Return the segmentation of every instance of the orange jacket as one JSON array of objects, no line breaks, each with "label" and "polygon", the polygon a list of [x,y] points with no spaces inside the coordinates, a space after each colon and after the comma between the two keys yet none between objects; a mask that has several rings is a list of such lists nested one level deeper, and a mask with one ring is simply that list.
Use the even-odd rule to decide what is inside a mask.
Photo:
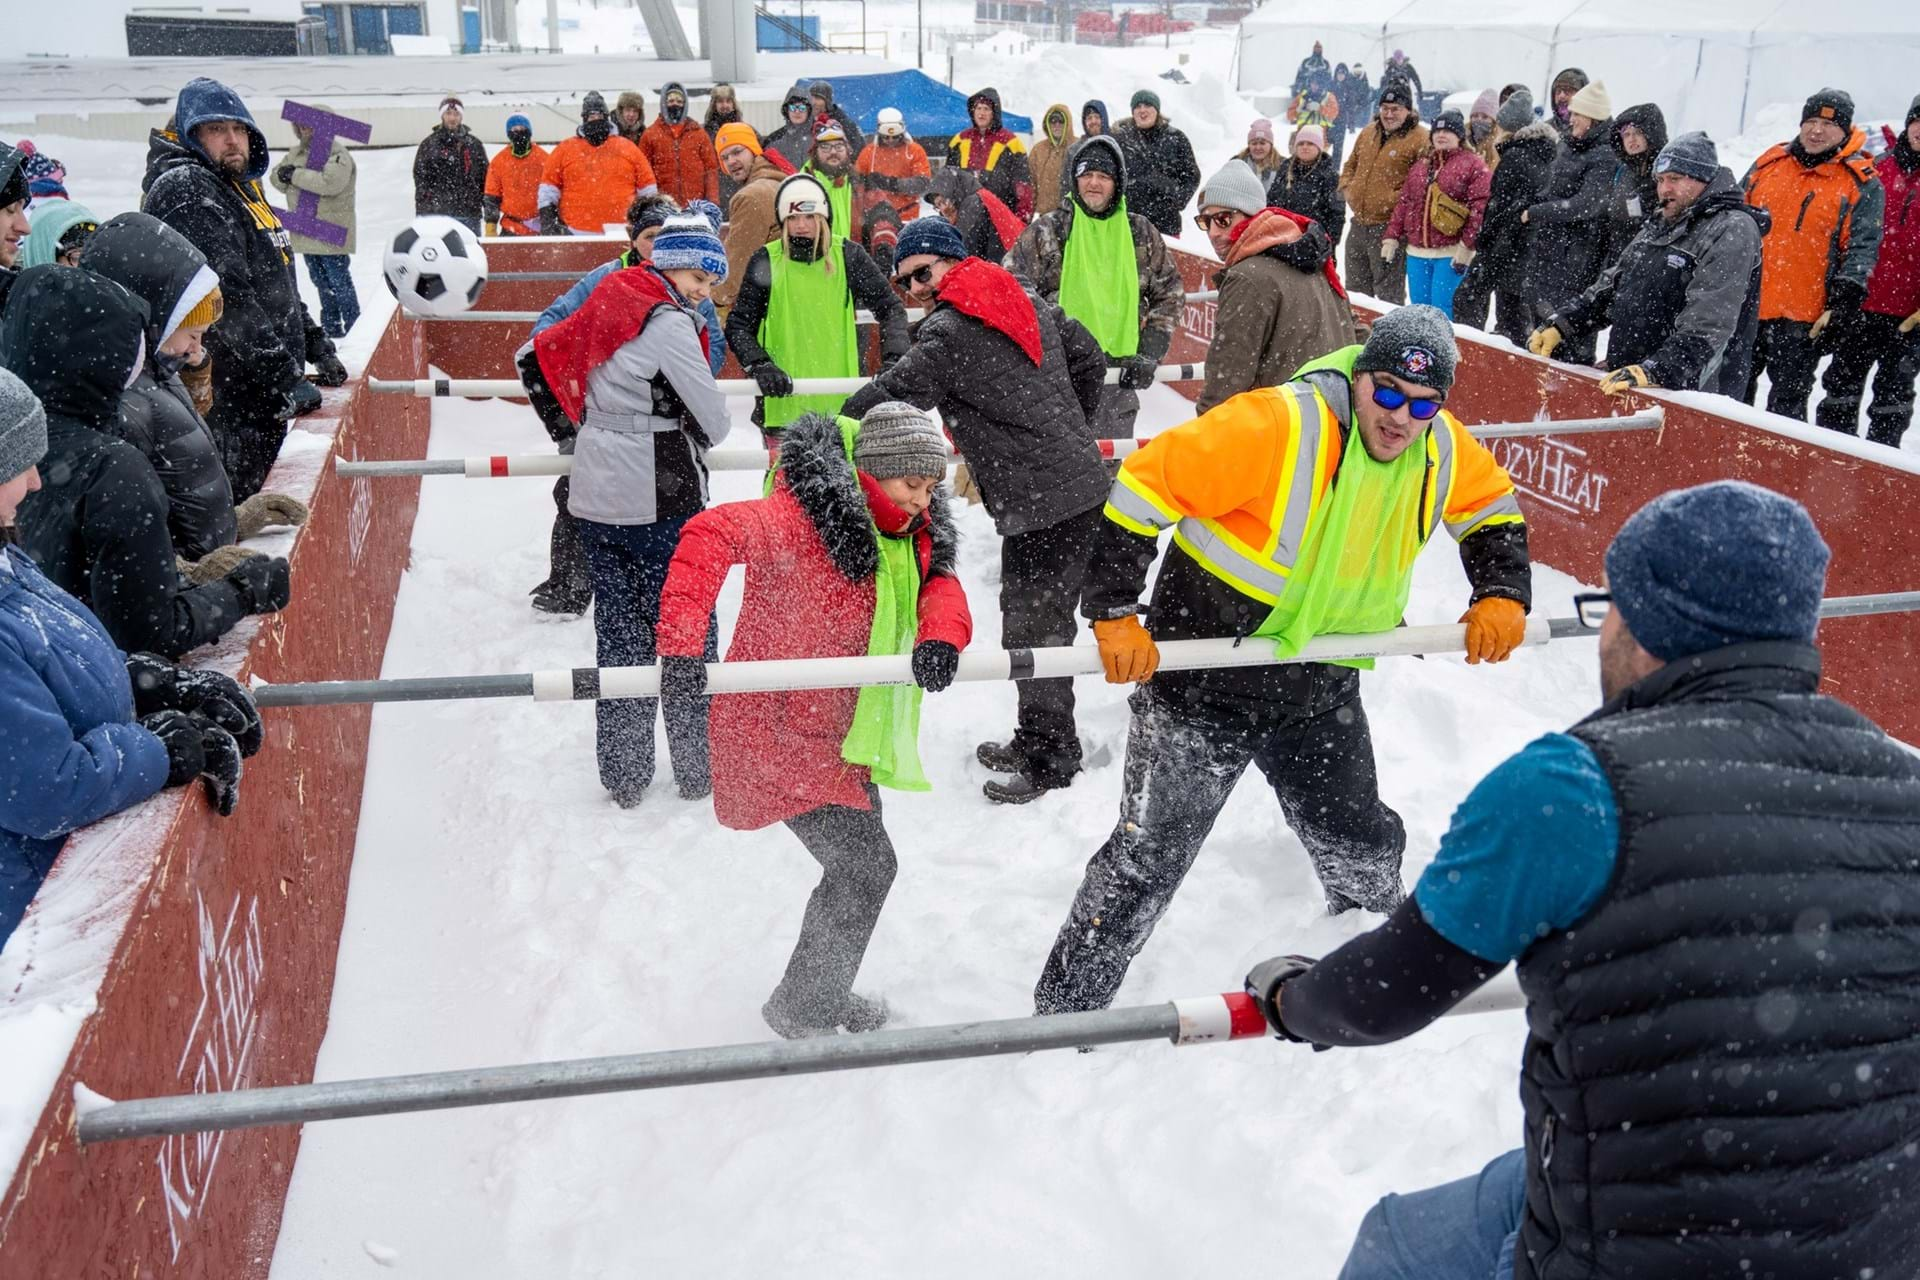
[{"label": "orange jacket", "polygon": [[1883,194],[1870,158],[1865,154],[1865,131],[1855,128],[1831,157],[1809,168],[1792,155],[1789,144],[1775,145],[1755,162],[1745,178],[1747,204],[1769,210],[1773,224],[1762,240],[1762,273],[1758,318],[1814,322],[1828,306],[1828,287],[1837,280],[1849,279],[1864,289],[1877,250]]},{"label": "orange jacket", "polygon": [[637,147],[616,133],[597,147],[578,136],[566,139],[549,155],[541,176],[539,203],[541,208],[557,206],[560,219],[568,228],[587,234],[598,234],[609,224],[624,225],[629,204],[636,194],[658,191],[651,165]]},{"label": "orange jacket", "polygon": [[883,146],[877,141],[870,141],[859,154],[855,163],[856,191],[856,211],[863,227],[869,210],[883,203],[891,205],[902,223],[918,216],[921,200],[930,185],[931,167],[924,149],[910,137],[897,146]]},{"label": "orange jacket", "polygon": [[[1237,394],[1191,422],[1160,433],[1123,463],[1105,509],[1106,518],[1149,538],[1172,526],[1176,545],[1212,575],[1241,594],[1267,604],[1276,604],[1302,548],[1307,528],[1334,482],[1348,429],[1343,417],[1315,387],[1298,382]],[[1473,438],[1451,413],[1443,411],[1415,447],[1427,450],[1428,463],[1418,525],[1407,534],[1422,544],[1443,524],[1458,542],[1486,527],[1524,523],[1510,477],[1481,442]],[[1329,358],[1358,356],[1357,345]]]},{"label": "orange jacket", "polygon": [[526,156],[515,157],[510,146],[504,147],[490,161],[483,202],[487,222],[499,222],[501,232],[510,235],[533,235],[539,233],[538,195],[548,151],[534,143]]},{"label": "orange jacket", "polygon": [[658,181],[662,192],[673,197],[684,205],[697,198],[717,202],[719,165],[714,145],[702,125],[689,117],[674,125],[667,124],[664,118],[657,118],[645,129],[640,146]]}]

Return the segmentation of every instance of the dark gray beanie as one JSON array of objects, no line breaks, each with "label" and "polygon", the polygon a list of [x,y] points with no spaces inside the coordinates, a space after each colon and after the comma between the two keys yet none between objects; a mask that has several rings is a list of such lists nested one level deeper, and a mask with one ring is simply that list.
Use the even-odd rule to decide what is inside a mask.
[{"label": "dark gray beanie", "polygon": [[1710,183],[1720,168],[1715,143],[1703,132],[1696,131],[1683,134],[1675,138],[1659,153],[1654,165],[1654,174],[1671,172]]},{"label": "dark gray beanie", "polygon": [[1792,499],[1745,481],[1721,481],[1662,494],[1632,514],[1605,553],[1608,587],[1628,629],[1647,652],[1665,661],[1749,641],[1813,641],[1830,552],[1805,507]]},{"label": "dark gray beanie", "polygon": [[44,458],[48,448],[47,422],[40,401],[21,379],[9,370],[0,366],[0,484],[15,479]]},{"label": "dark gray beanie", "polygon": [[891,400],[872,407],[864,416],[854,442],[853,461],[857,469],[877,479],[911,476],[944,477],[949,460],[945,436],[927,413],[909,404]]},{"label": "dark gray beanie", "polygon": [[1499,108],[1496,114],[1496,122],[1500,128],[1511,134],[1518,132],[1534,122],[1534,104],[1530,92],[1524,88],[1515,90]]},{"label": "dark gray beanie", "polygon": [[1354,366],[1354,372],[1383,371],[1401,380],[1447,393],[1454,381],[1459,356],[1451,322],[1444,312],[1430,305],[1418,304],[1401,307],[1382,316],[1373,326],[1371,334]]}]

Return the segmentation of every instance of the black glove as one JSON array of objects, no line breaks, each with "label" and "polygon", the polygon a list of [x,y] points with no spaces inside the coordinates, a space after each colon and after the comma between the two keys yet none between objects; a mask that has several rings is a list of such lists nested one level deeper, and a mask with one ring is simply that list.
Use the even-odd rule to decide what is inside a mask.
[{"label": "black glove", "polygon": [[1865,286],[1851,280],[1843,279],[1834,281],[1827,289],[1827,298],[1828,308],[1834,311],[1836,321],[1845,313],[1857,312],[1862,308],[1866,294]]},{"label": "black glove", "polygon": [[1306,1041],[1287,1030],[1281,1021],[1279,1010],[1279,989],[1284,983],[1309,971],[1315,962],[1311,957],[1288,955],[1269,959],[1255,966],[1246,977],[1245,990],[1255,1001],[1276,1037],[1300,1043]]},{"label": "black glove", "polygon": [[684,656],[663,656],[659,658],[660,674],[660,690],[663,697],[691,697],[703,695],[707,680],[706,662],[701,658]]},{"label": "black glove", "polygon": [[793,379],[772,361],[762,361],[748,369],[749,376],[754,380],[763,396],[774,396],[783,397],[793,394]]},{"label": "black glove", "polygon": [[316,371],[312,381],[323,387],[338,387],[346,384],[349,377],[347,369],[335,353],[329,350],[312,362]]},{"label": "black glove", "polygon": [[1145,355],[1136,355],[1123,359],[1120,363],[1121,372],[1118,385],[1123,389],[1140,390],[1154,385],[1154,376],[1157,369],[1157,362],[1153,357]]},{"label": "black glove", "polygon": [[546,206],[539,209],[540,234],[549,236],[570,235],[571,231],[560,219],[556,206]]},{"label": "black glove", "polygon": [[322,406],[322,398],[317,388],[305,378],[300,378],[288,393],[288,416],[299,416],[315,411]]},{"label": "black glove", "polygon": [[204,780],[209,800],[223,817],[231,814],[236,803],[242,768],[240,748],[230,733],[202,717],[181,710],[163,710],[144,717],[139,723],[158,737],[167,751],[169,766],[167,787],[183,786],[198,777]]},{"label": "black glove", "polygon": [[553,392],[539,363],[536,351],[530,347],[517,363],[520,379],[531,403],[550,437],[559,445],[577,437],[578,429]]},{"label": "black glove", "polygon": [[290,163],[284,163],[275,170],[275,177],[282,186],[291,185],[292,179],[296,166]]},{"label": "black glove", "polygon": [[133,690],[136,714],[145,715],[170,709],[196,713],[232,734],[243,756],[251,758],[263,743],[263,729],[258,709],[250,693],[235,680],[217,671],[181,667],[150,653],[128,654],[126,667]]},{"label": "black glove", "polygon": [[256,557],[244,561],[233,569],[224,580],[234,585],[240,593],[242,604],[250,615],[272,613],[284,608],[290,600],[290,572],[288,562],[285,558]]},{"label": "black glove", "polygon": [[923,690],[936,693],[945,690],[954,680],[959,659],[959,650],[952,643],[936,640],[928,640],[917,643],[912,652],[911,666],[916,684]]}]

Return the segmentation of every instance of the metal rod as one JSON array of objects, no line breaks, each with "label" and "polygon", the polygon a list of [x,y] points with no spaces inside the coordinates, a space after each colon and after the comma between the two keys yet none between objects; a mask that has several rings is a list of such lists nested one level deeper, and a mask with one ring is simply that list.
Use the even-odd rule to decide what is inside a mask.
[{"label": "metal rod", "polygon": [[[372,462],[335,459],[335,471],[344,476],[390,476],[461,475],[473,479],[566,475],[572,472],[572,455],[536,454],[476,456],[459,459],[438,459]],[[1663,422],[1663,411],[1657,408],[1628,417],[1494,424],[1469,428],[1469,433],[1482,440],[1544,435],[1564,435],[1659,429]],[[753,449],[718,449],[705,454],[704,462],[709,471],[762,471],[777,459],[771,451]],[[1153,437],[1098,441],[1103,456],[1109,459],[1124,458],[1144,447]]]},{"label": "metal rod", "polygon": [[[369,377],[367,384],[370,391],[421,397],[524,398],[527,390],[518,379],[463,379],[431,378],[390,380]],[[850,395],[871,382],[871,377],[794,379],[792,395]],[[1165,364],[1156,368],[1154,380],[1160,383],[1201,380],[1206,373],[1204,364]],[[757,397],[763,394],[751,379],[718,379],[717,385],[724,396]],[[1109,386],[1119,383],[1122,369],[1108,369],[1104,380]]]},{"label": "metal rod", "polygon": [[[78,1139],[87,1144],[172,1134],[205,1132],[761,1079],[1154,1040],[1186,1045],[1267,1038],[1267,1026],[1252,998],[1238,992],[1153,1005],[778,1041],[132,1100],[79,1109]],[[1450,1012],[1450,1016],[1519,1008],[1525,1002],[1516,985],[1506,981],[1483,988]]]}]

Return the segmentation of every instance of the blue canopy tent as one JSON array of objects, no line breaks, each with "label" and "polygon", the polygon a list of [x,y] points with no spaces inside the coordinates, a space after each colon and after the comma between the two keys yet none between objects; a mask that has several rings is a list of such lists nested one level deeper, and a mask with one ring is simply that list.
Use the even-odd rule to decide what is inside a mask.
[{"label": "blue canopy tent", "polygon": [[[895,107],[903,113],[908,131],[919,141],[939,143],[942,147],[953,134],[969,127],[966,105],[967,95],[948,87],[916,69],[884,74],[831,77],[835,99],[870,136],[877,127],[877,113],[884,107]],[[1003,112],[1004,127],[1023,136],[1032,132],[1031,118]]]}]

